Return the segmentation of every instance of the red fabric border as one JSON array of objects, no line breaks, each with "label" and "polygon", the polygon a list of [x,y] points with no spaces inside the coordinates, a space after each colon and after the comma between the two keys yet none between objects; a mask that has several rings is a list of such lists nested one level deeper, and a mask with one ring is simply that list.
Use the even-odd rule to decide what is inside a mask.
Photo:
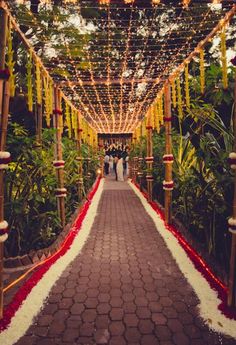
[{"label": "red fabric border", "polygon": [[94,184],[92,189],[88,195],[86,201],[82,207],[72,227],[76,227],[67,235],[58,252],[50,257],[46,262],[42,262],[42,264],[32,275],[20,288],[15,295],[11,303],[7,306],[4,309],[3,319],[0,320],[0,331],[6,329],[10,323],[11,319],[15,314],[21,305],[33,288],[44,275],[53,264],[68,251],[72,244],[76,235],[77,235],[80,230],[83,221],[86,215],[89,208],[91,202],[99,186],[101,178],[98,178]]}]

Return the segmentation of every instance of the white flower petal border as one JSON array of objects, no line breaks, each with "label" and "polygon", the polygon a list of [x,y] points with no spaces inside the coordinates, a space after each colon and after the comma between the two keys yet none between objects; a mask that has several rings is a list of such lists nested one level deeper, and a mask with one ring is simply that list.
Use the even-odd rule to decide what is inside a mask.
[{"label": "white flower petal border", "polygon": [[207,281],[197,269],[196,269],[184,250],[180,245],[174,235],[166,229],[164,222],[149,204],[146,199],[133,183],[129,180],[128,182],[133,191],[139,198],[146,211],[154,222],[157,230],[164,240],[173,257],[177,263],[180,269],[195,292],[200,301],[198,308],[200,316],[208,326],[211,329],[217,332],[236,338],[236,321],[228,318],[219,311],[218,306],[221,302],[217,295],[217,292],[212,289]]},{"label": "white flower petal border", "polygon": [[68,251],[52,265],[37,284],[31,291],[11,320],[9,327],[0,333],[0,344],[9,345],[15,344],[26,332],[32,323],[37,314],[38,314],[50,292],[51,288],[60,277],[69,264],[77,257],[88,237],[96,215],[99,202],[103,191],[104,179],[101,179],[100,183],[90,205],[81,227],[72,244]]}]

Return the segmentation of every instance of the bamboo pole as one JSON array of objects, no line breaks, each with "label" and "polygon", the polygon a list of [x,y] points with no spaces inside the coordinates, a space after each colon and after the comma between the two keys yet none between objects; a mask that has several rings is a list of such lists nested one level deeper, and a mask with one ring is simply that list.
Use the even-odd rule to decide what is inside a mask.
[{"label": "bamboo pole", "polygon": [[[5,151],[7,130],[9,107],[9,103],[10,95],[9,85],[8,81],[0,78],[0,132],[0,151]],[[8,26],[8,17],[7,12],[0,8],[0,70],[5,70],[5,55],[6,45]],[[0,320],[3,316],[3,271],[4,245],[2,241],[0,244]],[[0,222],[4,221],[4,170],[0,169]]]},{"label": "bamboo pole", "polygon": [[165,221],[167,224],[171,224],[172,220],[172,192],[173,188],[172,173],[172,166],[173,160],[172,149],[171,126],[171,93],[170,84],[169,84],[165,86],[165,115],[164,119],[165,125],[165,156],[164,154],[163,159],[165,166],[165,179],[163,183],[163,188],[165,192]]},{"label": "bamboo pole", "polygon": [[55,157],[54,166],[56,167],[57,185],[56,194],[58,211],[61,222],[61,226],[64,227],[66,218],[65,215],[65,204],[66,190],[64,187],[64,164],[62,150],[62,130],[60,127],[60,123],[59,116],[62,116],[59,99],[60,99],[60,91],[57,85],[54,88],[54,103],[53,120],[53,124],[56,131],[55,136]]},{"label": "bamboo pole", "polygon": [[[230,265],[229,278],[228,300],[227,298],[228,305],[235,308],[236,306],[236,225],[232,224],[230,224],[230,220],[228,225],[232,225],[230,231],[232,232],[231,249]],[[236,74],[235,72],[234,94],[234,116],[233,120],[234,130],[234,154],[236,154]],[[235,222],[236,222],[236,173],[235,171],[234,178],[234,189],[233,210],[233,214],[231,219]]]}]

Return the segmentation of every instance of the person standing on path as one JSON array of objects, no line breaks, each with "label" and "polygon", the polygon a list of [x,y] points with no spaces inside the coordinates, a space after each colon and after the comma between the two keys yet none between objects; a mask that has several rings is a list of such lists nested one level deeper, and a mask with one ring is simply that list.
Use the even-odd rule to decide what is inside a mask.
[{"label": "person standing on path", "polygon": [[110,155],[109,160],[109,173],[112,174],[113,173],[114,163],[114,159],[112,155]]},{"label": "person standing on path", "polygon": [[115,173],[116,180],[117,182],[117,170],[118,156],[115,154],[113,162],[113,169]]},{"label": "person standing on path", "polygon": [[117,180],[120,181],[124,181],[124,172],[123,163],[123,159],[121,155],[118,156],[117,169]]},{"label": "person standing on path", "polygon": [[109,156],[107,152],[106,153],[104,160],[104,165],[105,175],[108,175],[109,173]]}]

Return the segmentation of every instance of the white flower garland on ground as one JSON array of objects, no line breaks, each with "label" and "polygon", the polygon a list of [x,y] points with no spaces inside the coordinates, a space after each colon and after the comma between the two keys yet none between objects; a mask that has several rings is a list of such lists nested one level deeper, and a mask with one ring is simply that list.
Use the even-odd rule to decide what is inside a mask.
[{"label": "white flower garland on ground", "polygon": [[232,320],[223,315],[218,308],[218,306],[221,302],[217,295],[217,292],[212,289],[205,278],[202,275],[195,267],[184,250],[179,244],[178,241],[171,232],[166,229],[164,222],[153,209],[139,190],[129,181],[128,183],[140,200],[146,211],[154,222],[157,230],[164,240],[173,257],[177,263],[181,271],[195,292],[201,302],[198,307],[200,316],[208,326],[211,329],[217,332],[228,335],[236,339],[236,320]]},{"label": "white flower garland on ground", "polygon": [[[69,250],[51,266],[34,288],[32,290],[22,304],[12,319],[8,328],[0,333],[0,344],[9,345],[15,344],[26,332],[33,322],[33,320],[42,308],[43,304],[48,296],[52,287],[60,277],[63,272],[72,261],[77,257],[88,237],[96,215],[99,202],[102,194],[103,188],[104,180],[102,179],[94,196],[92,202],[84,219],[80,230],[74,240]],[[72,227],[71,231],[73,231]]]}]

